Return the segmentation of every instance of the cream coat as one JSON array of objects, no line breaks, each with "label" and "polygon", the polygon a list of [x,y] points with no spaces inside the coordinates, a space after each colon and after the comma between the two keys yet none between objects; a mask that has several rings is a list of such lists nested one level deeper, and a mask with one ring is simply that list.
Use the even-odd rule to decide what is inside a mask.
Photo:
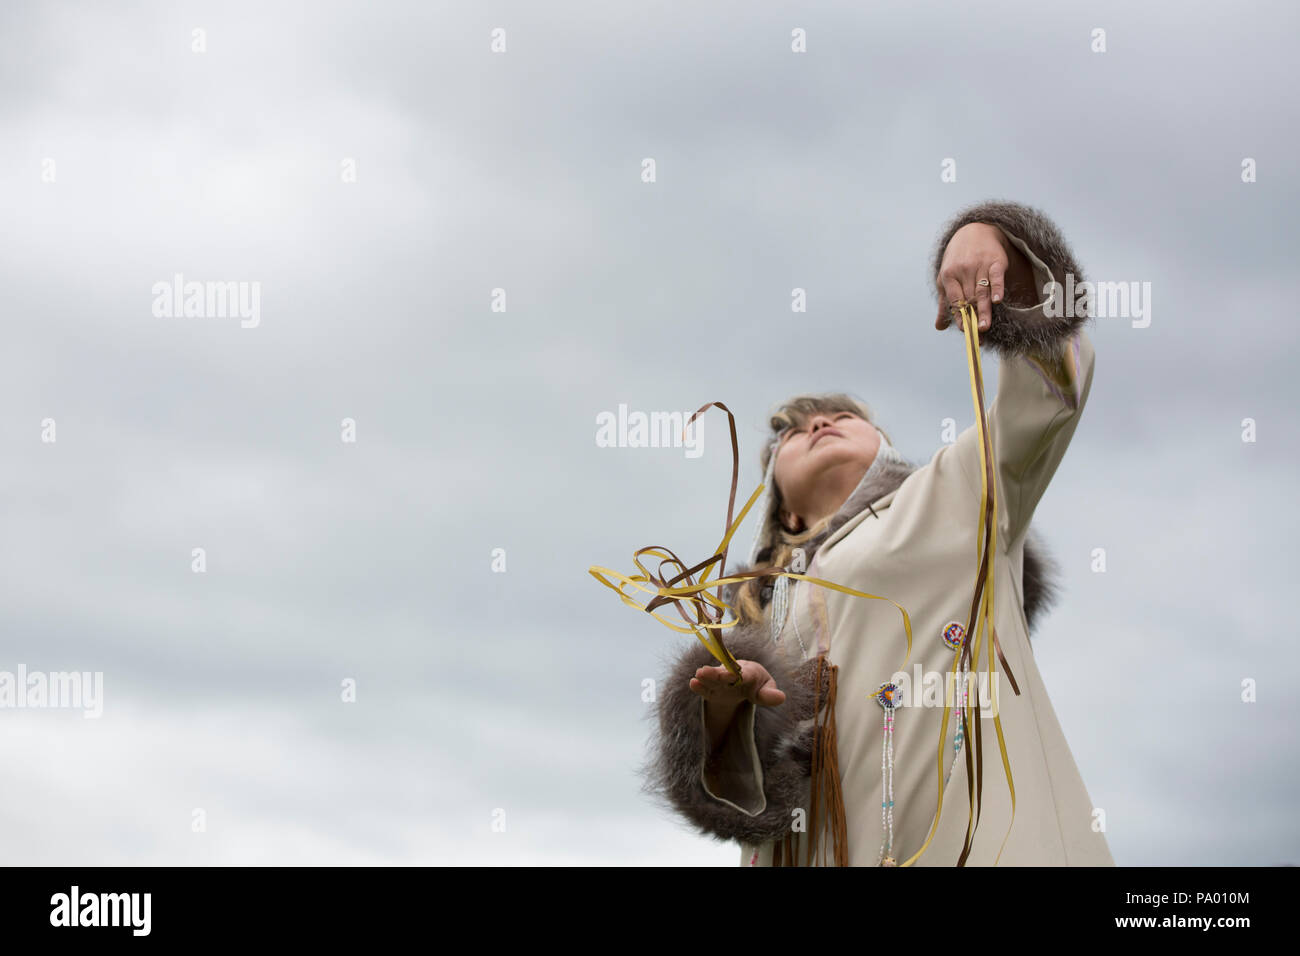
[{"label": "cream coat", "polygon": [[[976,569],[976,535],[981,494],[979,436],[973,425],[889,493],[839,528],[817,551],[808,574],[896,600],[910,613],[915,643],[904,674],[896,677],[907,647],[901,616],[892,604],[843,595],[797,581],[781,645],[787,652],[811,661],[820,647],[839,668],[837,724],[840,777],[845,802],[851,866],[877,866],[882,844],[882,709],[873,696],[881,683],[892,678],[911,695],[911,703],[936,703],[939,691],[914,688],[916,672],[948,675],[954,658],[940,637],[949,621],[967,621]],[[983,808],[968,865],[993,865],[1010,826],[998,865],[1114,865],[1104,834],[1035,662],[1022,607],[1022,554],[1026,526],[1066,453],[1090,392],[1094,366],[1093,344],[1080,326],[1053,355],[1025,354],[1004,356],[989,420],[997,465],[998,527],[994,585],[996,630],[1021,692],[1017,697],[998,664],[1000,714],[1016,793],[1015,821],[991,715],[983,717],[984,753]],[[930,831],[937,807],[940,706],[903,706],[896,711],[894,738],[894,856],[902,863],[920,849]],[[950,712],[944,748],[942,817],[933,841],[914,866],[954,866],[962,848],[968,820],[967,776],[964,751],[954,763],[955,718]],[[754,706],[745,705],[728,760],[743,772],[729,776],[728,792],[707,794],[740,814],[755,815],[765,808],[763,769],[754,744]],[[741,865],[771,865],[774,843],[741,843]],[[1051,271],[1022,239],[1007,235],[1029,257],[1042,287],[1054,280]],[[1020,322],[1040,320],[1044,303],[1030,309],[1007,309]],[[954,336],[950,365],[964,368],[961,339]],[[986,655],[972,665],[987,679]]]}]

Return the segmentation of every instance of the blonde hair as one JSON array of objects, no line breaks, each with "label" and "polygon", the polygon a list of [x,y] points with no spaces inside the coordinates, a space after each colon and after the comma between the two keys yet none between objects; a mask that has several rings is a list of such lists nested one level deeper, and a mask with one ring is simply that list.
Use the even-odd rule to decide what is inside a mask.
[{"label": "blonde hair", "polygon": [[[845,393],[801,394],[782,403],[770,413],[769,424],[772,433],[762,449],[759,462],[764,475],[785,431],[791,428],[802,428],[817,413],[835,414],[849,412],[869,422],[893,445],[892,438],[876,423],[868,404]],[[757,554],[756,564],[788,566],[793,557],[793,551],[821,533],[833,516],[827,516],[812,527],[796,532],[789,531],[780,523],[779,516],[782,505],[782,497],[774,476],[769,487],[768,512],[760,517],[768,529],[766,544]],[[737,595],[738,613],[742,623],[762,619],[763,613],[762,590],[774,582],[774,577],[752,578],[740,585]]]}]

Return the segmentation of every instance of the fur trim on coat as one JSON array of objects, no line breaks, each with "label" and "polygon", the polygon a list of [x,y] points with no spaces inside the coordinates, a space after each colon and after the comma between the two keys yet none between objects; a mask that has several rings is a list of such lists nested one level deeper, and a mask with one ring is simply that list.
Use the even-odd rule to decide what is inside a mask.
[{"label": "fur trim on coat", "polygon": [[[657,751],[642,772],[648,777],[645,789],[667,808],[680,813],[704,834],[720,840],[759,844],[785,834],[792,824],[792,809],[805,806],[812,751],[815,660],[802,664],[769,639],[766,620],[754,625],[740,625],[728,631],[725,643],[738,660],[754,660],[766,668],[787,697],[781,705],[772,707],[743,703],[733,726],[745,730],[748,712],[752,710],[754,743],[762,768],[764,808],[755,815],[744,814],[733,805],[711,796],[702,785],[706,743],[700,696],[689,689],[689,682],[698,668],[718,664],[705,647],[693,638],[678,658],[660,689]],[[757,806],[746,807],[753,814]]]}]

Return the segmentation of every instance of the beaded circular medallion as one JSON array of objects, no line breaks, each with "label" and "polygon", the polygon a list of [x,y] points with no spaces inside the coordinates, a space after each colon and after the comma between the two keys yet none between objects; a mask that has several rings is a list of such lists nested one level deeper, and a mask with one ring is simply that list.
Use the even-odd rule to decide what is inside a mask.
[{"label": "beaded circular medallion", "polygon": [[880,705],[887,709],[894,709],[897,705],[899,690],[898,686],[891,682],[885,682],[880,687],[875,696]]}]

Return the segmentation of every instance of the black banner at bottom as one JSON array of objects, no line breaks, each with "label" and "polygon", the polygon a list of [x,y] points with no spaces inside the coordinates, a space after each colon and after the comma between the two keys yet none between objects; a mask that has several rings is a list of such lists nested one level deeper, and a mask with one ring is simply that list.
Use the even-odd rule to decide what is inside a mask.
[{"label": "black banner at bottom", "polygon": [[[91,868],[1,868],[0,914],[6,941],[56,942],[61,935],[83,945],[156,939],[204,942],[288,939],[336,944],[403,936],[427,928],[494,942],[541,938],[561,944],[590,941],[593,928],[660,935],[676,926],[685,947],[709,937],[720,941],[748,926],[762,939],[811,906],[833,921],[841,913],[845,931],[868,929],[871,941],[947,945],[971,930],[991,941],[1028,928],[1052,928],[1069,941],[1097,938],[1182,942],[1194,935],[1228,946],[1259,930],[1286,933],[1294,918],[1283,911],[1296,905],[1297,868],[1160,868],[947,870],[922,868],[833,871],[725,868],[720,870],[605,869],[375,868]],[[772,901],[756,910],[754,900]]]}]

